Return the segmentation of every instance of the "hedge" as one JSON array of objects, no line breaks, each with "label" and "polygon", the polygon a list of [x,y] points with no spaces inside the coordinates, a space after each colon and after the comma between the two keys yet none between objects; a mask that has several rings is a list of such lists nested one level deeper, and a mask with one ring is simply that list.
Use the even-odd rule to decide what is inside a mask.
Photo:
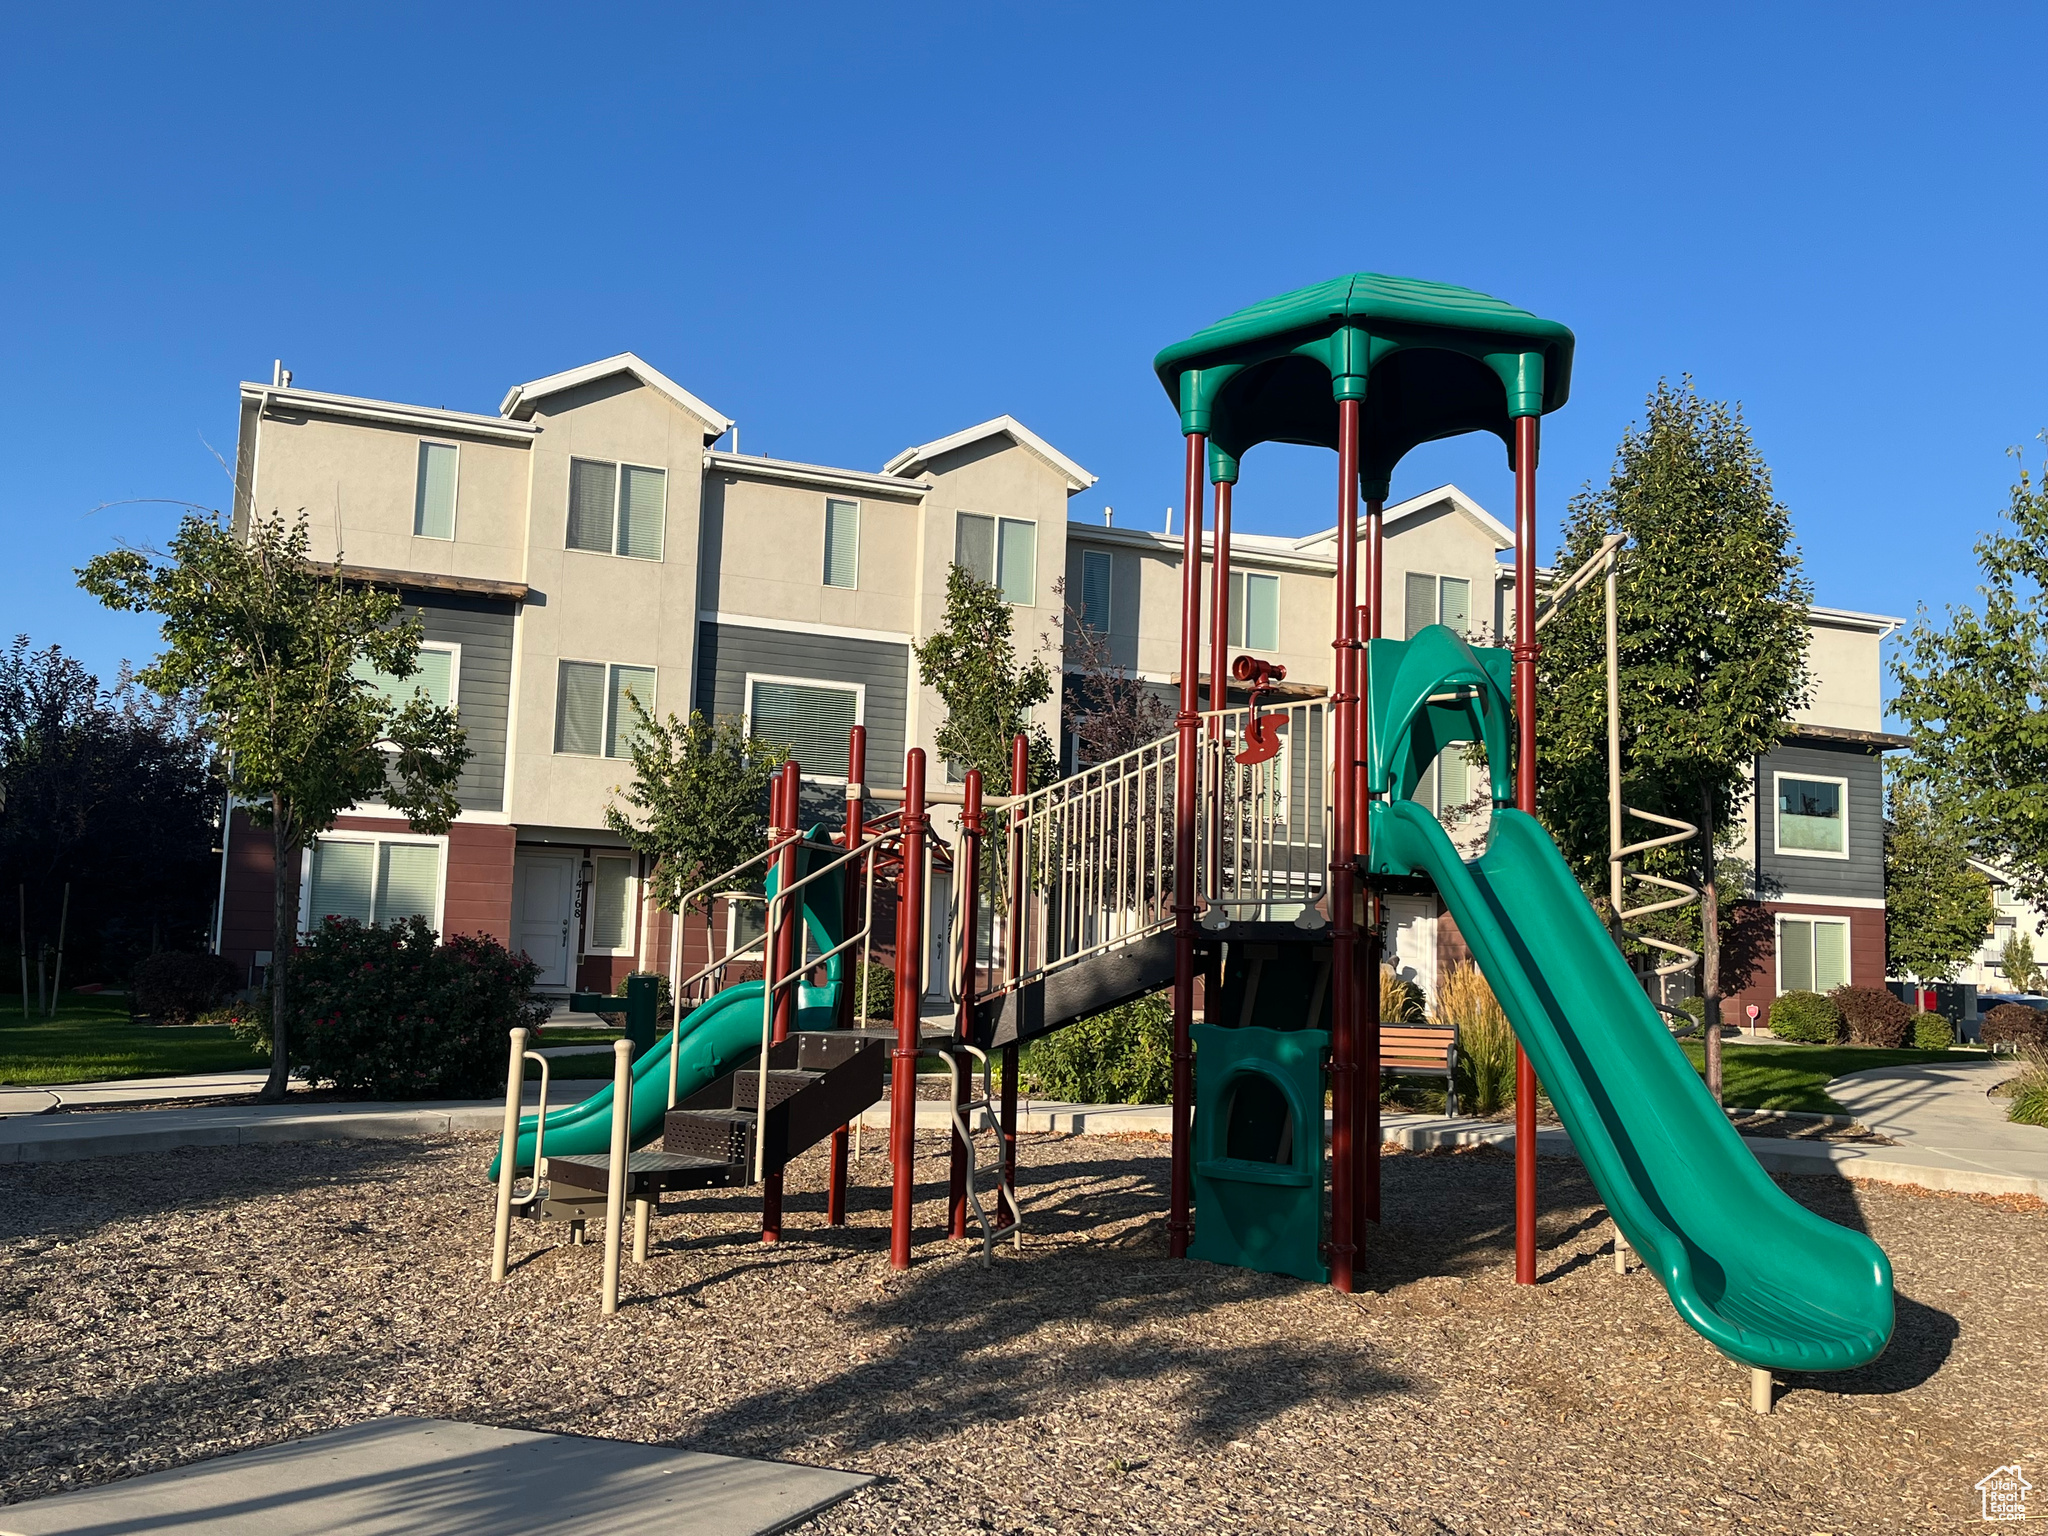
[{"label": "hedge", "polygon": [[1808,990],[1782,993],[1772,1004],[1769,1016],[1769,1028],[1780,1039],[1807,1043],[1831,1044],[1841,1039],[1843,1019],[1839,1006],[1828,997]]},{"label": "hedge", "polygon": [[1913,1031],[1913,1010],[1887,989],[1844,985],[1829,994],[1844,1019],[1850,1041],[1859,1044],[1894,1049],[1903,1047]]}]

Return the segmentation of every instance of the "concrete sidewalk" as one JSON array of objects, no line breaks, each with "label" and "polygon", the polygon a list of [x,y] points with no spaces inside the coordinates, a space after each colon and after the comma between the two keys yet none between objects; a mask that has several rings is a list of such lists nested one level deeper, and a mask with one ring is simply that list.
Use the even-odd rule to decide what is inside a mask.
[{"label": "concrete sidewalk", "polygon": [[2021,1072],[2022,1064],[2012,1058],[1975,1056],[1927,1065],[1880,1068],[1846,1075],[1829,1083],[1826,1091],[1868,1128],[1901,1144],[1897,1148],[1880,1150],[1955,1171],[1958,1176],[1983,1175],[2031,1178],[2048,1193],[2048,1128],[2013,1123],[2007,1119],[2008,1100],[1988,1096],[1993,1088]]}]

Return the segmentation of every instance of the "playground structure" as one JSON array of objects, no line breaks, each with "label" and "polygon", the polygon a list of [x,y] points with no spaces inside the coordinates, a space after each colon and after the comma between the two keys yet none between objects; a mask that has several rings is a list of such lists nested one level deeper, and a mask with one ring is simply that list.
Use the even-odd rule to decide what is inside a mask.
[{"label": "playground structure", "polygon": [[[1019,1241],[1026,1221],[1015,1191],[1017,1050],[1030,1040],[1170,985],[1173,1027],[1169,1253],[1297,1275],[1352,1291],[1380,1203],[1381,899],[1392,890],[1433,889],[1452,913],[1517,1034],[1515,1280],[1536,1282],[1536,1083],[1541,1078],[1625,1244],[1657,1275],[1684,1321],[1752,1373],[1752,1405],[1768,1410],[1771,1370],[1838,1370],[1874,1358],[1893,1327],[1891,1269],[1874,1243],[1804,1210],[1765,1177],[1703,1085],[1536,818],[1536,467],[1540,417],[1566,403],[1574,338],[1565,328],[1466,289],[1360,273],[1255,305],[1158,354],[1154,369],[1181,416],[1186,474],[1178,715],[1171,736],[1034,789],[1019,739],[1007,795],[989,795],[975,770],[957,787],[927,785],[924,751],[910,749],[901,792],[865,785],[865,733],[854,727],[842,830],[799,828],[797,763],[777,774],[768,849],[677,903],[766,876],[767,924],[756,943],[676,983],[668,1033],[637,1056],[621,1041],[613,1089],[569,1110],[519,1117],[523,1039],[512,1044],[493,1277],[503,1278],[512,1210],[579,1223],[602,1214],[607,1246],[605,1310],[615,1308],[623,1209],[633,1204],[638,1259],[655,1201],[673,1189],[760,1184],[764,1241],[781,1239],[781,1169],[805,1147],[832,1140],[828,1223],[845,1222],[846,1124],[890,1089],[891,1263],[910,1265],[916,1067],[921,1054],[945,1061],[954,1087],[948,1234]],[[1473,430],[1501,437],[1516,478],[1513,648],[1477,647],[1439,624],[1399,641],[1383,637],[1382,516],[1393,466],[1417,444]],[[1264,707],[1276,667],[1228,652],[1231,500],[1245,454],[1272,441],[1330,447],[1338,457],[1337,590],[1329,693]],[[1492,807],[1482,852],[1468,860],[1412,794],[1443,751],[1483,749]],[[1622,803],[1611,617],[1618,547],[1613,540],[1554,596],[1552,608],[1604,567],[1609,605],[1611,897],[1624,918],[1689,899],[1624,908],[1624,879],[1691,889],[1624,870],[1623,859],[1690,833],[1622,844]],[[949,860],[956,903],[951,1016],[920,1018],[928,868]],[[895,995],[888,1029],[857,1021],[846,962],[874,944],[877,890],[894,895]],[[1205,692],[1201,591],[1208,485],[1216,498]],[[983,1204],[977,1135],[994,1128],[994,1208]],[[950,843],[929,825],[939,803],[960,811]],[[728,983],[739,961],[760,962],[761,979]],[[981,1067],[984,1093],[968,1101],[968,1064]]]}]

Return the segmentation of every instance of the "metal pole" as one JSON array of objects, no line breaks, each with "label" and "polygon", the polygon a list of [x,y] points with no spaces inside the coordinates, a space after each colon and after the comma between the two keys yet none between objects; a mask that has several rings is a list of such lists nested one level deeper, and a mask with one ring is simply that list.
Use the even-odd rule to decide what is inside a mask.
[{"label": "metal pole", "polygon": [[[850,731],[843,848],[850,853],[864,843],[865,768],[866,728],[857,724]],[[826,1216],[829,1226],[845,1226],[849,1157],[849,1127],[842,1125],[832,1133]],[[842,939],[864,924],[862,901],[873,875],[871,861],[851,861],[846,867],[843,896]],[[853,974],[851,984],[842,986],[838,1021],[842,1028],[860,1027],[855,1011],[865,1004],[866,945],[858,952],[851,952],[844,963]]]},{"label": "metal pole", "polygon": [[29,1000],[25,908],[25,883],[17,886],[20,918],[19,945],[21,977],[22,1011],[24,1021],[31,1017]]},{"label": "metal pole", "polygon": [[890,1139],[892,1166],[891,1266],[899,1270],[908,1269],[911,1258],[917,1064],[920,1034],[921,963],[924,939],[923,910],[924,892],[926,755],[922,748],[913,748],[906,755],[906,793],[901,821],[901,853],[903,872],[899,886],[895,991],[896,1044],[892,1064]]},{"label": "metal pole", "polygon": [[67,925],[70,882],[64,884],[54,976],[49,1003],[49,1016],[53,1017],[57,1014],[61,993],[61,981]]},{"label": "metal pole", "polygon": [[1205,434],[1189,433],[1185,440],[1185,492],[1180,663],[1180,707],[1176,722],[1175,833],[1174,891],[1175,971],[1172,996],[1172,1140],[1168,1237],[1170,1258],[1185,1258],[1191,1235],[1190,1144],[1193,1072],[1191,1035],[1195,958],[1198,713],[1197,685],[1200,668],[1200,557],[1204,504]]},{"label": "metal pole", "polygon": [[[784,983],[781,993],[774,999],[772,1041],[780,1045],[790,1032],[801,982],[792,981],[802,960],[800,947],[803,930],[803,897],[796,897],[769,904],[768,915],[773,920],[779,908],[780,918],[763,949],[773,949],[772,984]],[[798,831],[801,767],[793,758],[783,765],[775,794],[780,800],[772,817],[789,841],[776,862],[779,893],[788,893],[799,877],[795,837]],[[782,1170],[763,1170],[763,1243],[780,1241],[784,1178]],[[767,1101],[767,1082],[765,1075],[758,1086],[764,1136]]]},{"label": "metal pole", "polygon": [[[491,1281],[498,1284],[505,1279],[507,1271],[512,1192],[516,1179],[515,1161],[523,1086],[524,1055],[529,1032],[523,1027],[510,1030],[510,1054],[502,1129]],[[536,1166],[535,1179],[540,1174]]]},{"label": "metal pole", "polygon": [[[1023,816],[1021,798],[1029,793],[1029,742],[1024,733],[1013,736],[1010,783],[1012,796],[1021,801],[1010,813],[1012,859],[1010,877],[1014,931],[1022,935],[1021,917],[1025,895]],[[1013,1217],[1017,1144],[1017,1116],[1019,1048],[1014,1042],[1004,1047],[1002,1058],[1003,1079],[1000,1110],[1002,1185],[1013,1193]],[[1014,982],[1022,970],[1022,951],[1013,943],[1007,966],[1007,980]]]},{"label": "metal pole", "polygon": [[[959,894],[962,952],[958,989],[956,1037],[965,1043],[973,1038],[976,967],[977,906],[982,822],[983,781],[979,769],[968,769],[960,818],[959,855],[955,861],[954,877]],[[956,1130],[952,1141],[949,1171],[949,1237],[966,1237],[966,1198],[967,1146]],[[966,1054],[956,1051],[951,1076],[955,1124],[961,1121],[960,1109],[966,1098]]]},{"label": "metal pole", "polygon": [[[1517,806],[1524,813],[1534,815],[1537,809],[1536,742],[1536,618],[1535,575],[1537,551],[1535,475],[1538,449],[1538,417],[1527,415],[1515,418],[1516,567],[1515,572],[1515,639],[1512,653],[1517,734]],[[1536,1076],[1532,1065],[1518,1040],[1516,1061],[1515,1144],[1515,1283],[1536,1283]]]},{"label": "metal pole", "polygon": [[[1230,607],[1231,516],[1234,484],[1220,479],[1214,485],[1216,502],[1210,610],[1210,665],[1208,707],[1211,713],[1208,750],[1215,756],[1220,786],[1210,799],[1209,830],[1203,897],[1216,900],[1222,877],[1222,852],[1225,826],[1224,797],[1220,789],[1224,748],[1222,744],[1223,722],[1219,713],[1228,707],[1228,630]],[[1210,1004],[1211,978],[1204,976],[1205,1018]]]},{"label": "metal pole", "polygon": [[1381,1215],[1381,1024],[1381,918],[1379,893],[1370,872],[1372,798],[1369,792],[1369,766],[1372,737],[1370,639],[1379,638],[1383,599],[1383,497],[1367,498],[1362,602],[1358,607],[1358,693],[1356,737],[1358,772],[1355,807],[1358,823],[1357,847],[1364,892],[1365,929],[1358,968],[1361,1083],[1355,1232],[1362,1235],[1365,1222],[1378,1222]]},{"label": "metal pole", "polygon": [[630,1152],[631,1042],[621,1039],[613,1044],[614,1059],[613,1096],[601,1310],[606,1316],[617,1312],[622,1222]]},{"label": "metal pole", "polygon": [[1610,554],[1604,585],[1605,604],[1604,626],[1606,682],[1610,844],[1610,898],[1616,931],[1620,931],[1623,903],[1623,875],[1620,857],[1623,829],[1618,673],[1617,573],[1615,562]]},{"label": "metal pole", "polygon": [[1337,592],[1332,701],[1333,819],[1328,907],[1332,921],[1331,1028],[1331,1229],[1328,1256],[1332,1288],[1347,1293],[1353,1289],[1356,1248],[1355,1139],[1356,1117],[1356,972],[1354,896],[1358,778],[1347,760],[1356,750],[1357,665],[1356,637],[1358,481],[1362,402],[1355,398],[1338,401],[1339,511],[1337,534]]}]

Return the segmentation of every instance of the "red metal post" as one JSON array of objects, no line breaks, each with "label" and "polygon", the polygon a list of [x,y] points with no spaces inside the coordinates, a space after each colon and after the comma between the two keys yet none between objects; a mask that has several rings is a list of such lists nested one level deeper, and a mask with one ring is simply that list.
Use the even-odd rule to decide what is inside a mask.
[{"label": "red metal post", "polygon": [[[1366,1221],[1378,1222],[1381,1214],[1381,1153],[1382,1149],[1380,1035],[1382,1023],[1379,979],[1382,959],[1380,898],[1375,881],[1367,874],[1364,901],[1366,929],[1361,950],[1359,1008],[1362,1080],[1358,1188],[1358,1232]],[[1369,868],[1371,834],[1368,766],[1372,733],[1370,652],[1365,643],[1380,636],[1384,603],[1383,497],[1366,500],[1366,529],[1362,603],[1358,606],[1360,649],[1357,741],[1360,778],[1357,805],[1361,870]]]},{"label": "red metal post", "polygon": [[[1234,487],[1230,481],[1217,481],[1214,486],[1216,503],[1210,607],[1210,659],[1208,709],[1217,713],[1227,708],[1229,671],[1228,637],[1230,574],[1230,522]],[[1215,900],[1222,874],[1221,862],[1224,833],[1223,795],[1213,795],[1209,809],[1209,833],[1202,900]],[[1208,735],[1220,765],[1223,722],[1212,713]],[[1204,1016],[1210,1006],[1213,978],[1204,974]]]},{"label": "red metal post", "polygon": [[1191,1235],[1190,1143],[1193,1076],[1191,1037],[1195,960],[1198,733],[1198,680],[1201,664],[1201,537],[1204,518],[1206,435],[1194,433],[1186,435],[1184,534],[1180,663],[1180,707],[1176,722],[1174,912],[1175,934],[1175,973],[1172,997],[1172,1143],[1168,1235],[1170,1258],[1185,1258]]},{"label": "red metal post", "polygon": [[[1029,739],[1022,733],[1013,736],[1010,783],[1012,796],[1019,801],[1009,810],[1010,888],[1012,939],[1006,969],[1006,979],[1013,982],[1020,975],[1024,959],[1021,947],[1026,886],[1021,798],[1029,793]],[[1013,1043],[1003,1047],[1000,1128],[1002,1143],[1002,1185],[1015,1190],[1019,1047]]]},{"label": "red metal post", "polygon": [[1354,398],[1339,400],[1339,516],[1337,534],[1337,633],[1334,639],[1332,753],[1335,760],[1332,841],[1328,906],[1332,921],[1331,1162],[1331,1232],[1328,1252],[1331,1283],[1340,1293],[1353,1290],[1356,1252],[1355,1136],[1356,1124],[1356,1019],[1357,989],[1354,902],[1358,776],[1347,761],[1356,751],[1357,672],[1356,625],[1358,481],[1362,402]]},{"label": "red metal post", "polygon": [[[959,893],[961,956],[958,984],[956,1037],[964,1042],[972,1039],[976,982],[976,947],[983,783],[979,769],[968,769],[965,781],[954,876]],[[967,1147],[956,1131],[952,1140],[949,1173],[949,1237],[966,1237],[966,1189]],[[961,1052],[956,1055],[952,1086],[956,1115],[966,1096],[967,1057]]]},{"label": "red metal post", "polygon": [[912,1229],[916,1096],[916,1068],[919,1051],[919,1003],[922,992],[926,761],[924,749],[913,747],[907,753],[901,848],[903,872],[899,885],[896,955],[895,1018],[897,1037],[892,1063],[890,1137],[892,1168],[891,1266],[899,1271],[910,1267]]},{"label": "red metal post", "polygon": [[[864,810],[866,728],[857,724],[850,730],[844,830],[840,844],[848,853],[861,847],[865,840]],[[849,1170],[849,1126],[843,1125],[832,1132],[827,1203],[828,1226],[846,1225],[846,1198]],[[853,861],[844,866],[842,937],[850,937],[863,923],[867,910],[865,897],[873,871],[866,861]],[[841,960],[842,972],[850,978],[841,988],[838,1023],[841,1028],[855,1028],[864,999],[865,975],[860,971],[862,950],[849,950]]]},{"label": "red metal post", "polygon": [[[1517,807],[1532,816],[1537,810],[1536,744],[1536,703],[1535,572],[1537,560],[1536,481],[1539,417],[1526,414],[1515,419],[1515,499],[1516,503],[1515,638],[1512,652],[1517,733]],[[1515,1201],[1516,1206],[1515,1283],[1536,1283],[1536,1112],[1537,1082],[1533,1066],[1517,1043],[1515,1120],[1516,1130]]]},{"label": "red metal post", "polygon": [[[764,947],[766,986],[792,976],[802,956],[795,945],[802,929],[801,906],[782,906],[780,920],[773,924]],[[778,771],[771,794],[771,818],[775,836],[793,839],[799,822],[800,765],[792,759]],[[778,1170],[763,1174],[763,1243],[780,1241],[784,1175]],[[785,986],[773,1001],[773,1041],[778,1044],[787,1038],[791,1026],[798,985]],[[776,861],[778,891],[787,891],[797,878],[795,842],[790,840]]]}]

